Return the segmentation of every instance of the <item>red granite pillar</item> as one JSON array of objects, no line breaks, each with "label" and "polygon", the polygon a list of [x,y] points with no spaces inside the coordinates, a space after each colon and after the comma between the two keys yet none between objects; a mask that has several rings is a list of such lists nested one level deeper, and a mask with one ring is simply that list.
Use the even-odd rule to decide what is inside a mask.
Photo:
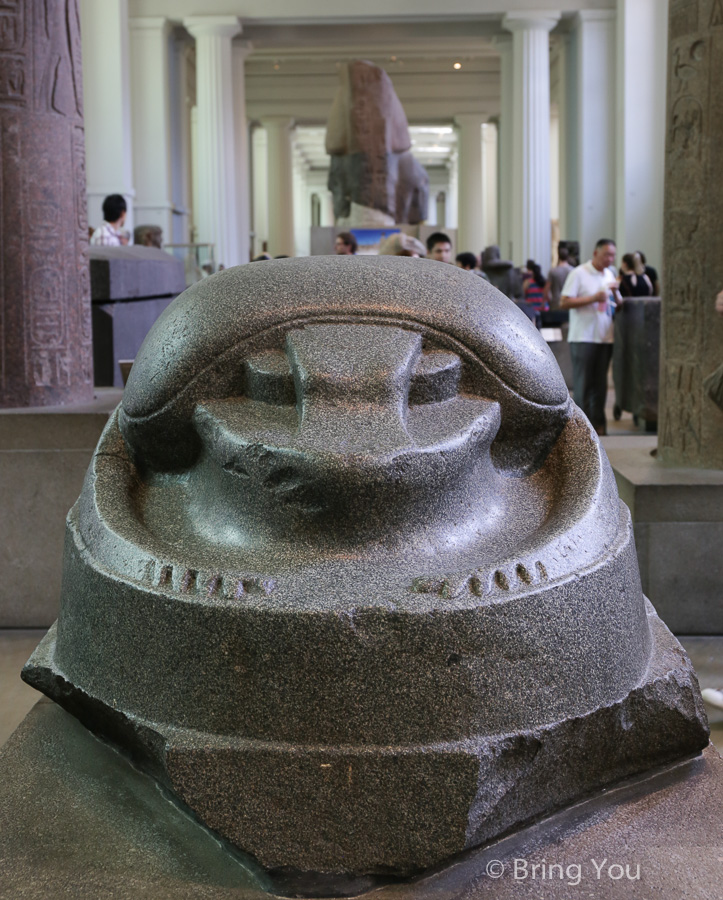
[{"label": "red granite pillar", "polygon": [[0,407],[36,406],[82,402],[92,398],[92,347],[87,249],[88,233],[85,205],[85,172],[79,15],[77,0],[0,0],[0,243],[3,249],[0,264]]}]

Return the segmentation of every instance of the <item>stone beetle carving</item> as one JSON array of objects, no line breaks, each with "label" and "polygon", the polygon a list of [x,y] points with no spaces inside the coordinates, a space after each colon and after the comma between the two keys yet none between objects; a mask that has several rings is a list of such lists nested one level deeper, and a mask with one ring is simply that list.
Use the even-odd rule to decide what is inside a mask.
[{"label": "stone beetle carving", "polygon": [[607,783],[704,746],[708,736],[695,678],[686,657],[642,596],[630,520],[597,437],[570,399],[553,356],[525,316],[494,288],[452,266],[416,259],[319,257],[238,267],[193,286],[164,312],[142,346],[122,401],[99,442],[80,500],[69,514],[61,617],[26,667],[24,677],[142,762],[209,826],[268,868],[333,874],[413,873]]}]

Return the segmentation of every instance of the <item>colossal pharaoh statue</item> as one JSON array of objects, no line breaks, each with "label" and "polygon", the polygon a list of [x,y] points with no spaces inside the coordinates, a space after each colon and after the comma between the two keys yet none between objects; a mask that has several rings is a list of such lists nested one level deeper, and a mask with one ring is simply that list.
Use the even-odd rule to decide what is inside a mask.
[{"label": "colossal pharaoh statue", "polygon": [[234,268],[191,287],[164,312],[142,346],[120,405],[101,438],[80,498],[69,515],[61,615],[24,670],[24,677],[142,763],[209,827],[270,870],[347,874],[411,874],[610,783],[705,747],[708,731],[691,663],[641,593],[630,520],[595,432],[569,398],[561,373],[540,335],[510,301],[482,280],[451,266],[402,258],[316,257]]},{"label": "colossal pharaoh statue", "polygon": [[429,184],[427,173],[410,152],[411,143],[406,116],[387,73],[370,62],[358,60],[340,67],[341,83],[335,96],[327,125],[326,148],[331,157],[328,187],[333,194],[335,219],[338,227],[361,226],[375,227],[402,223],[417,224],[426,219]]}]

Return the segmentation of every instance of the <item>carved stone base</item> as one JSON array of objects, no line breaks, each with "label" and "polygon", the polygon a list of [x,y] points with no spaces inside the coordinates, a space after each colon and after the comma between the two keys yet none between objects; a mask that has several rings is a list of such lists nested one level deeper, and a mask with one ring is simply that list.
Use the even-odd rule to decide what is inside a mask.
[{"label": "carved stone base", "polygon": [[256,858],[263,867],[335,874],[383,873],[408,876],[620,779],[704,748],[709,736],[695,676],[688,657],[648,604],[653,647],[646,671],[638,686],[614,703],[598,707],[589,713],[530,730],[462,741],[402,746],[318,746],[240,739],[154,724],[122,713],[68,683],[55,663],[55,626],[25,667],[23,677],[78,717],[89,728],[117,742],[165,784],[211,828]]}]

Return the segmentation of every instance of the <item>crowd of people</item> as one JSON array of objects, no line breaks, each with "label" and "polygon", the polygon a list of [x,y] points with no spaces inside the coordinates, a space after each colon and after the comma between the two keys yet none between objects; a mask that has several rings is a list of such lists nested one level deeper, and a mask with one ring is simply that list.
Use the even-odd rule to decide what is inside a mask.
[{"label": "crowd of people", "polygon": [[[626,297],[659,296],[659,281],[657,271],[648,265],[643,251],[627,252],[622,257],[619,270],[615,269],[616,247],[613,239],[603,238],[598,241],[591,259],[581,265],[567,244],[559,244],[557,264],[546,273],[537,261],[529,259],[524,267],[511,276],[512,263],[499,260],[499,248],[486,248],[481,258],[468,251],[459,252],[453,260],[453,244],[449,235],[441,231],[431,233],[425,243],[411,235],[399,231],[384,237],[379,248],[380,255],[419,257],[454,265],[500,286],[539,327],[567,325],[573,373],[573,397],[599,434],[606,434],[605,404],[607,393],[607,376],[612,354],[614,312]],[[95,245],[120,246],[129,242],[129,236],[123,229],[127,211],[126,202],[121,194],[107,196],[103,204],[104,223],[92,233],[91,243]],[[335,254],[352,256],[359,249],[353,232],[345,231],[335,237]],[[161,233],[158,227],[142,226],[143,233],[135,235],[136,243],[161,247]],[[503,271],[507,266],[507,275],[503,284],[488,273]],[[254,262],[269,259],[269,254],[265,253],[255,258]]]},{"label": "crowd of people", "polygon": [[[637,251],[623,255],[619,270],[615,268],[617,249],[613,239],[603,238],[597,242],[591,259],[581,264],[567,244],[559,245],[557,264],[546,273],[535,260],[529,259],[517,278],[507,277],[508,294],[538,327],[565,325],[572,363],[574,399],[599,434],[606,434],[605,404],[613,341],[613,318],[617,307],[628,297],[659,296],[659,279],[655,269],[647,265],[644,253]],[[459,252],[453,261],[452,240],[445,232],[434,232],[427,238],[426,245],[413,236],[398,232],[382,240],[379,255],[422,257],[456,265],[489,281],[483,262],[473,252]],[[359,248],[352,232],[342,232],[336,236],[335,253],[354,254]],[[513,265],[499,260],[498,248],[486,248],[498,252],[482,255],[498,268]]]}]

